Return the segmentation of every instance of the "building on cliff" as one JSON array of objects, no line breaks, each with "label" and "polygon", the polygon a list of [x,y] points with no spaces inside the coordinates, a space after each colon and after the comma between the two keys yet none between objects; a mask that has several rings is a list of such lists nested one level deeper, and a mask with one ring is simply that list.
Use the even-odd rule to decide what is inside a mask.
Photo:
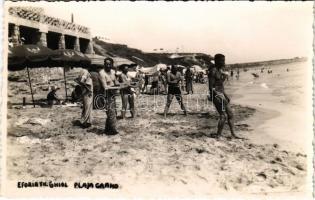
[{"label": "building on cliff", "polygon": [[45,46],[52,49],[72,49],[88,54],[93,54],[93,46],[91,33],[89,28],[81,25],[77,24],[61,19],[46,15],[45,14],[43,8],[29,7],[10,7],[8,10],[9,13],[8,18],[8,32],[9,42],[12,46],[16,46],[22,44],[36,44]]}]

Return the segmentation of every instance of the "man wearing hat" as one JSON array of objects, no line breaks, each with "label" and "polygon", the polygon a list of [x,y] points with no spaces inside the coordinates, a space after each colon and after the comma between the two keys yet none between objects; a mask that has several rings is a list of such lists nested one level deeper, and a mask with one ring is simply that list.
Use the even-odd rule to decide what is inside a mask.
[{"label": "man wearing hat", "polygon": [[105,94],[106,102],[106,112],[107,116],[105,125],[105,129],[104,133],[108,135],[114,135],[118,134],[117,128],[116,125],[116,110],[115,95],[117,91],[117,87],[115,87],[115,85],[119,85],[118,81],[116,79],[115,72],[113,69],[114,60],[110,58],[106,58],[105,60],[104,58],[104,69],[103,69],[99,71],[101,84],[103,88]]},{"label": "man wearing hat", "polygon": [[61,101],[57,94],[56,93],[60,88],[55,86],[51,86],[51,90],[47,95],[47,101],[49,106],[53,106],[55,104],[60,104],[61,102]]}]

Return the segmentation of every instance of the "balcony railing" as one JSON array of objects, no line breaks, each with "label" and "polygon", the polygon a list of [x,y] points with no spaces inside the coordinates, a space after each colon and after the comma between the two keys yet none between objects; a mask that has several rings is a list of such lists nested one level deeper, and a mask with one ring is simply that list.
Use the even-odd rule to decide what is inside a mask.
[{"label": "balcony railing", "polygon": [[46,24],[54,27],[66,30],[75,31],[80,32],[78,33],[90,34],[90,32],[89,28],[81,25],[76,24],[66,21],[65,20],[49,16],[46,15],[41,12],[25,7],[10,7],[9,10],[9,14],[13,16],[21,18],[35,22],[40,23]]}]

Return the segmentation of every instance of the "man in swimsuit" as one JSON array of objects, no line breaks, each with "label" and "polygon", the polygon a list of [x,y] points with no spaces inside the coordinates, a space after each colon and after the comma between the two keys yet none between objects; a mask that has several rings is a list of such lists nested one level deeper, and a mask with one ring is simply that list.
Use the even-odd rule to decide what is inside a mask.
[{"label": "man in swimsuit", "polygon": [[187,67],[185,74],[186,86],[186,91],[188,95],[191,91],[191,94],[193,94],[193,74],[190,68],[191,67]]},{"label": "man in swimsuit", "polygon": [[154,94],[152,95],[156,95],[159,94],[159,83],[160,71],[158,71],[154,73],[152,79],[151,85],[150,92]]},{"label": "man in swimsuit", "polygon": [[235,135],[234,128],[233,117],[233,113],[229,103],[230,101],[229,97],[226,94],[224,88],[224,82],[226,79],[228,75],[223,72],[222,70],[225,66],[225,56],[222,54],[216,54],[214,58],[215,62],[215,66],[209,70],[209,86],[210,98],[215,106],[216,109],[220,115],[220,120],[219,118],[217,133],[210,136],[215,137],[220,137],[226,120],[226,114],[227,116],[228,123],[231,133],[232,137],[240,139],[239,137]]},{"label": "man in swimsuit", "polygon": [[181,92],[180,87],[180,81],[182,81],[181,73],[178,71],[176,66],[174,64],[171,69],[171,72],[167,74],[168,87],[168,91],[167,100],[164,112],[164,116],[165,118],[167,114],[173,98],[175,95],[175,97],[180,105],[185,115],[187,115],[187,112],[182,100]]},{"label": "man in swimsuit", "polygon": [[138,88],[136,94],[139,95],[142,91],[142,89],[144,85],[144,73],[140,70],[142,69],[138,69],[135,77],[136,81],[138,81]]},{"label": "man in swimsuit", "polygon": [[240,71],[238,67],[237,69],[237,75],[236,76],[237,80],[238,80],[240,76]]},{"label": "man in swimsuit", "polygon": [[129,104],[131,116],[131,118],[134,118],[135,116],[135,108],[134,89],[134,88],[139,86],[135,85],[132,85],[132,83],[131,79],[128,74],[128,70],[129,70],[127,65],[123,65],[122,68],[122,73],[119,77],[119,82],[127,86],[119,91],[121,92],[122,105],[122,109],[121,113],[122,119],[125,119],[125,117],[128,105]]},{"label": "man in swimsuit", "polygon": [[166,94],[167,94],[167,68],[166,70],[160,69],[160,81],[163,87],[163,93]]},{"label": "man in swimsuit", "polygon": [[118,132],[116,128],[116,108],[115,97],[115,93],[118,89],[114,86],[119,85],[119,84],[116,78],[115,71],[111,68],[113,68],[113,59],[107,57],[104,61],[104,69],[103,69],[99,71],[100,79],[105,95],[106,101],[106,114],[107,116],[105,126],[105,134],[110,135],[114,135],[118,134]]},{"label": "man in swimsuit", "polygon": [[93,109],[95,109],[104,108],[105,102],[106,101],[102,98],[95,98],[99,95],[103,95],[104,93],[104,92],[100,79],[99,71],[102,70],[103,67],[95,65],[91,65],[92,69],[90,72],[93,85]]},{"label": "man in swimsuit", "polygon": [[144,80],[144,85],[142,89],[142,93],[146,92],[147,91],[147,87],[149,83],[149,76],[146,74],[145,73]]}]

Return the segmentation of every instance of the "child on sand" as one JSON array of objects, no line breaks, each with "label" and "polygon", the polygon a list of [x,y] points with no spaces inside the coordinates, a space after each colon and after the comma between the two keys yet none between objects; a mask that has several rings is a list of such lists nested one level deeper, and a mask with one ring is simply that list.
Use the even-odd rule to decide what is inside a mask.
[{"label": "child on sand", "polygon": [[60,89],[59,87],[51,86],[51,90],[47,95],[47,102],[49,106],[53,106],[55,104],[60,104],[61,102],[60,97],[56,94],[59,89]]}]

